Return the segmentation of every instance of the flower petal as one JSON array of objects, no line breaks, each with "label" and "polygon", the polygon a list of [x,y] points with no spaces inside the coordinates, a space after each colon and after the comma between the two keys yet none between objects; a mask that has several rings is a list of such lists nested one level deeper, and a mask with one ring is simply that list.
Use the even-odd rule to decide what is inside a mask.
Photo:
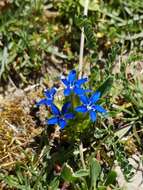
[{"label": "flower petal", "polygon": [[84,78],[80,79],[76,81],[76,85],[79,87],[86,82],[87,82],[88,78]]},{"label": "flower petal", "polygon": [[72,83],[72,82],[76,80],[76,72],[77,71],[74,70],[70,71],[70,72],[68,76],[68,82]]},{"label": "flower petal", "polygon": [[41,99],[40,101],[35,104],[38,106],[43,105],[50,106],[52,104],[53,100],[49,100],[45,98],[46,99]]},{"label": "flower petal", "polygon": [[55,94],[57,90],[55,87],[54,87],[50,89],[50,95],[53,97]]},{"label": "flower petal", "polygon": [[89,102],[89,100],[87,96],[86,95],[82,95],[81,94],[80,99],[83,104],[88,104]]},{"label": "flower petal", "polygon": [[71,103],[69,102],[68,102],[64,104],[62,108],[62,112],[61,110],[62,114],[68,113],[67,112],[70,107],[71,107]]},{"label": "flower petal", "polygon": [[64,85],[68,87],[69,84],[67,79],[63,77],[62,76],[61,81],[62,81]]},{"label": "flower petal", "polygon": [[85,89],[85,93],[88,93],[93,91],[89,89]]},{"label": "flower petal", "polygon": [[85,90],[81,88],[76,87],[72,90],[74,90],[75,94],[80,95],[81,95],[85,93]]},{"label": "flower petal", "polygon": [[49,90],[45,90],[44,93],[47,98],[51,98],[50,93],[50,91]]},{"label": "flower petal", "polygon": [[79,106],[74,109],[78,112],[82,112],[83,113],[87,112],[87,110],[86,106],[82,105],[83,106]]},{"label": "flower petal", "polygon": [[65,129],[64,128],[67,124],[65,120],[63,119],[59,119],[59,122],[58,123],[61,129]]},{"label": "flower petal", "polygon": [[102,113],[106,113],[107,111],[102,107],[98,105],[94,105],[93,108],[99,112]]},{"label": "flower petal", "polygon": [[47,124],[51,125],[52,124],[57,124],[58,122],[58,118],[57,117],[53,117],[47,120]]},{"label": "flower petal", "polygon": [[90,102],[93,103],[97,102],[99,100],[101,93],[99,92],[95,92],[90,98]]},{"label": "flower petal", "polygon": [[91,111],[89,112],[91,120],[94,122],[96,121],[96,112],[95,111]]},{"label": "flower petal", "polygon": [[67,96],[69,96],[71,93],[71,89],[70,88],[66,88],[64,91],[64,95]]},{"label": "flower petal", "polygon": [[65,119],[70,120],[68,119],[73,119],[74,118],[74,114],[70,113],[68,113],[64,115]]},{"label": "flower petal", "polygon": [[53,103],[51,106],[51,110],[54,115],[58,116],[62,115],[61,114],[58,108],[57,109],[57,105],[56,107]]},{"label": "flower petal", "polygon": [[54,96],[56,92],[57,91],[55,87],[54,87],[49,90],[45,90],[45,92],[44,93],[47,98],[52,99]]}]

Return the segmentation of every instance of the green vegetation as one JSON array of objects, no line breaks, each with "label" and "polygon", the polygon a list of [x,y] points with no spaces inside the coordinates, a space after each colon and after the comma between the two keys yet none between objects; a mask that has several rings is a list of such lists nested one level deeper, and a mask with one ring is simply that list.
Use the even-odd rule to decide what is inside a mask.
[{"label": "green vegetation", "polygon": [[[0,106],[0,189],[41,190],[66,190],[70,189],[75,190],[122,190],[118,183],[115,168],[116,162],[120,167],[126,180],[129,181],[136,173],[136,168],[130,164],[129,159],[135,154],[142,155],[143,151],[142,139],[143,135],[143,33],[142,24],[143,26],[143,2],[138,0],[112,0],[108,1],[104,0],[91,0],[89,6],[88,13],[88,17],[83,16],[84,0],[16,0],[10,1],[4,0],[4,3],[0,4],[0,88],[1,86]],[[44,122],[47,117],[44,105],[41,109],[36,108],[34,103],[42,97],[42,89],[51,86],[51,79],[53,84],[58,85],[57,79],[61,73],[72,68],[78,68],[81,30],[83,26],[85,31],[84,64],[83,75],[88,75],[90,79],[88,87],[101,92],[102,96],[100,102],[108,111],[108,117],[98,117],[96,123],[89,127],[90,123],[89,119],[81,120],[80,114],[75,127],[71,121],[70,126],[61,132],[57,131],[55,127],[46,126]],[[9,92],[11,85],[15,88],[21,89],[24,93],[19,99],[15,98],[13,92]],[[42,87],[37,87],[27,92],[27,86],[41,83]],[[11,129],[11,126],[19,127],[18,132]],[[15,100],[8,98],[7,93],[14,97]],[[61,106],[63,100],[57,103]]]}]

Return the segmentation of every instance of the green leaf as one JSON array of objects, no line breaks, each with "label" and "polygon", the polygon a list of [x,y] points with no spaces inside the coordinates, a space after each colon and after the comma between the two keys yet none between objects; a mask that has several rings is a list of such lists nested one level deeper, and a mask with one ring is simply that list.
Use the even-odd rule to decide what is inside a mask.
[{"label": "green leaf", "polygon": [[56,178],[54,178],[50,184],[51,185],[47,188],[50,190],[57,190],[59,186],[59,180]]},{"label": "green leaf", "polygon": [[84,169],[80,169],[80,170],[74,173],[72,168],[66,163],[67,164],[64,164],[62,169],[61,176],[64,180],[68,182],[72,182],[79,178],[84,177],[89,175],[89,171]]},{"label": "green leaf", "polygon": [[8,63],[8,51],[7,47],[4,47],[3,54],[1,58],[2,60],[1,59],[0,73],[0,79],[2,75],[5,70],[6,67]]},{"label": "green leaf", "polygon": [[89,171],[84,169],[82,169],[80,170],[76,172],[75,172],[74,176],[78,178],[88,176],[89,175]]},{"label": "green leaf", "polygon": [[96,50],[97,46],[96,45],[96,38],[95,34],[91,20],[84,16],[79,16],[76,18],[76,22],[77,26],[81,29],[84,28],[84,34],[86,39],[86,43],[87,47],[91,49]]},{"label": "green leaf", "polygon": [[94,158],[92,158],[90,165],[90,170],[91,184],[91,190],[93,186],[94,190],[96,189],[96,183],[101,171],[101,167],[98,161]]},{"label": "green leaf", "polygon": [[115,133],[116,137],[117,135],[120,140],[128,131],[129,131],[132,126],[128,126],[126,127],[125,127],[121,129],[116,132]]},{"label": "green leaf", "polygon": [[74,175],[73,169],[72,169],[66,162],[63,166],[61,173],[61,177],[66,181],[69,182],[73,182],[76,178]]},{"label": "green leaf", "polygon": [[101,92],[101,96],[104,96],[102,95],[106,94],[106,92],[108,92],[112,86],[113,82],[113,77],[111,76],[109,76],[102,84],[97,90],[97,91]]},{"label": "green leaf", "polygon": [[5,176],[4,180],[7,185],[8,183],[8,186],[17,188],[18,189],[22,190],[26,189],[24,185],[20,185],[17,178],[15,176],[11,175],[6,177]]},{"label": "green leaf", "polygon": [[[98,0],[90,0],[89,2],[88,9],[92,11],[96,11],[99,10],[99,4]],[[82,4],[80,5],[84,7],[85,3],[85,0],[80,0],[79,3]]]},{"label": "green leaf", "polygon": [[114,185],[116,184],[116,180],[117,174],[115,171],[110,171],[105,182],[106,187],[107,186],[111,184]]},{"label": "green leaf", "polygon": [[101,186],[96,189],[98,190],[107,190],[107,187],[105,186]]}]

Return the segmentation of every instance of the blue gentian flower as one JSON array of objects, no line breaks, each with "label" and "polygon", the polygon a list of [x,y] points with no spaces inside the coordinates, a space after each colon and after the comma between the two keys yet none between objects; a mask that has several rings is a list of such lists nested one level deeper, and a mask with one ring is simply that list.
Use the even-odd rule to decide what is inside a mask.
[{"label": "blue gentian flower", "polygon": [[53,124],[51,125],[58,124],[62,130],[67,124],[67,121],[65,120],[73,119],[74,117],[75,116],[71,113],[68,113],[68,109],[71,107],[71,103],[68,102],[64,104],[61,111],[53,104],[51,106],[51,110],[54,116],[55,117],[51,117],[53,118],[48,119],[47,123],[50,125]]},{"label": "blue gentian flower", "polygon": [[46,98],[42,99],[38,102],[37,103],[36,105],[38,106],[42,105],[51,106],[52,102],[53,103],[55,92],[56,94],[56,88],[54,87],[49,90],[46,90],[44,93],[44,94]]},{"label": "blue gentian flower", "polygon": [[106,110],[102,107],[99,105],[94,104],[100,99],[100,97],[101,93],[99,92],[95,92],[89,99],[88,97],[84,95],[80,96],[80,99],[83,104],[82,105],[75,108],[75,109],[77,112],[81,112],[84,113],[89,112],[90,117],[93,122],[96,121],[96,112],[105,113],[106,113]]},{"label": "blue gentian flower", "polygon": [[66,87],[64,91],[64,95],[67,96],[68,96],[73,92],[78,95],[81,95],[87,92],[90,92],[90,90],[88,90],[81,88],[81,84],[82,85],[86,82],[87,82],[88,79],[86,78],[82,78],[78,80],[76,78],[76,71],[74,70],[72,70],[67,77],[68,78],[62,77],[61,80],[65,86]]}]

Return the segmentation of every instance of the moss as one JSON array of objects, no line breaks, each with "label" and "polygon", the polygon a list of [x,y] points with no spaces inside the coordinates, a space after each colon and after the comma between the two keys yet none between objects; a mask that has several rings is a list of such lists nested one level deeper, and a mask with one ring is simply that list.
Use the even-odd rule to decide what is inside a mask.
[{"label": "moss", "polygon": [[[20,161],[26,162],[30,152],[30,154],[31,155],[33,152],[32,148],[29,148],[29,144],[33,141],[34,136],[35,136],[40,133],[41,133],[41,127],[37,128],[33,116],[30,115],[30,110],[32,106],[33,102],[32,101],[34,95],[34,93],[36,98],[39,94],[39,92],[31,92],[26,96],[22,97],[18,97],[12,98],[12,100],[9,98],[4,98],[0,100],[0,168],[8,170],[11,170],[17,161],[22,162]],[[26,108],[25,109],[25,104],[27,104]],[[28,107],[29,111],[26,111]]]}]

